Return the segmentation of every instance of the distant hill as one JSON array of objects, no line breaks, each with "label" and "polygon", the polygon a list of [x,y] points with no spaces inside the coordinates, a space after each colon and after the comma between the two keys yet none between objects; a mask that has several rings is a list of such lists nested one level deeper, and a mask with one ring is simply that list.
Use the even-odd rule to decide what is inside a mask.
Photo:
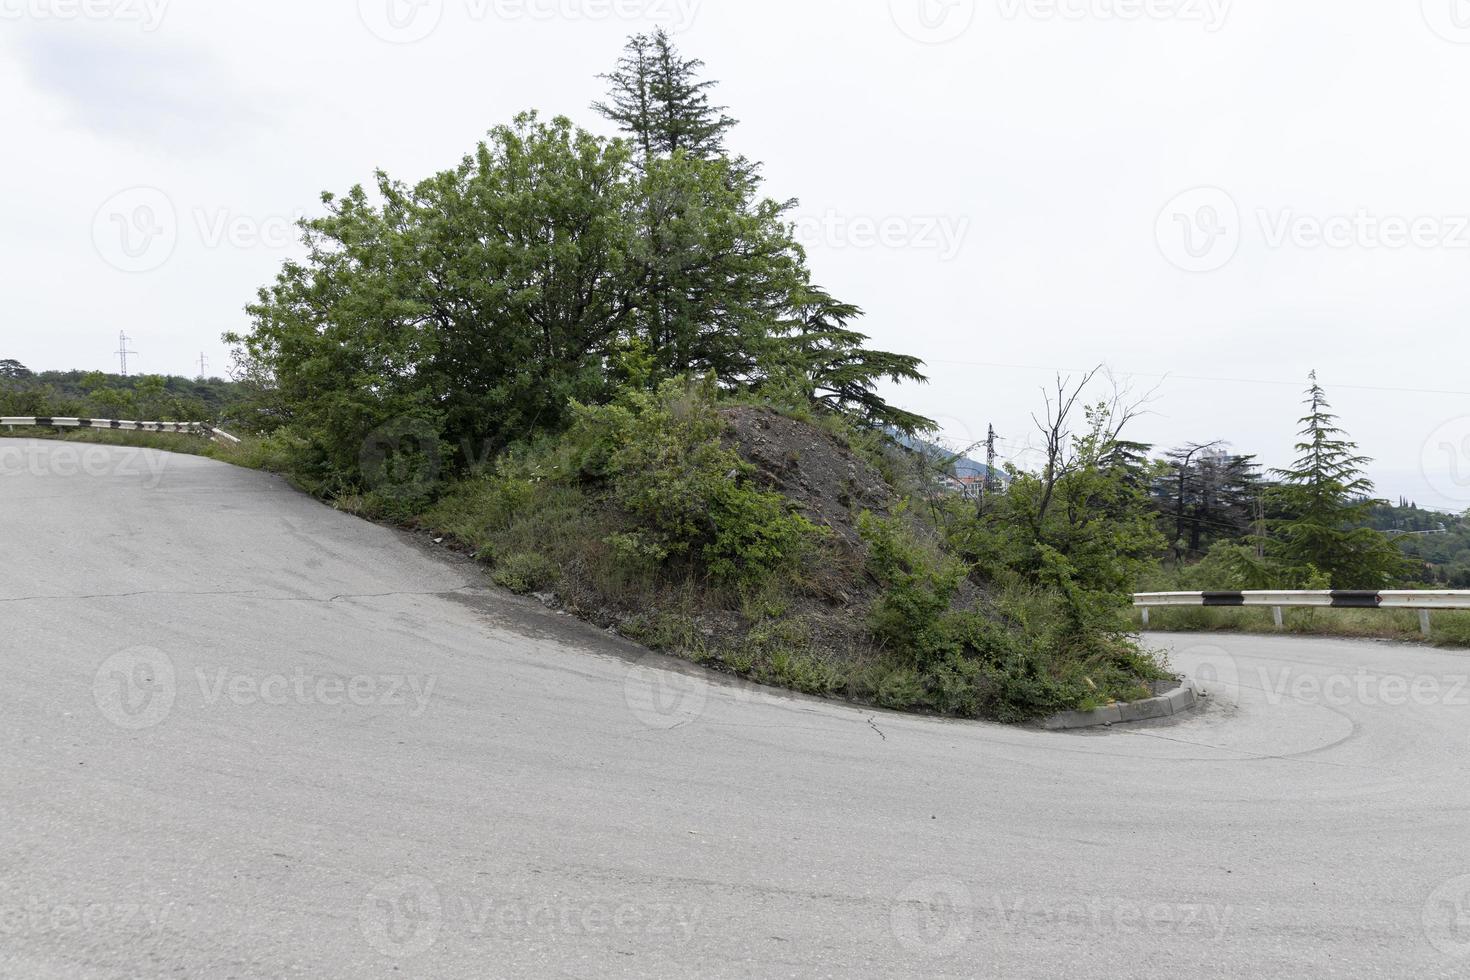
[{"label": "distant hill", "polygon": [[238,385],[220,378],[200,379],[158,375],[123,376],[101,372],[61,371],[32,372],[15,360],[0,360],[0,416],[40,416],[138,419],[152,421],[212,421],[226,415],[237,396]]},{"label": "distant hill", "polygon": [[1422,581],[1426,584],[1455,589],[1470,589],[1470,514],[1454,515],[1419,507],[1402,499],[1398,505],[1382,505],[1375,507],[1370,516],[1370,525],[1376,529],[1395,537],[1404,552],[1423,566]]},{"label": "distant hill", "polygon": [[989,473],[1001,485],[1009,484],[1010,476],[998,467],[991,473],[986,464],[955,452],[937,444],[891,429],[887,434],[903,447],[941,464],[949,461],[949,475],[962,482],[984,481]]}]

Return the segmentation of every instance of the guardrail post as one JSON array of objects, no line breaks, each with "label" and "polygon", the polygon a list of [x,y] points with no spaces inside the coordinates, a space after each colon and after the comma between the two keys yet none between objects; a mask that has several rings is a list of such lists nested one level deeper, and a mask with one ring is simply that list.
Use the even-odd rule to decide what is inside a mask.
[{"label": "guardrail post", "polygon": [[1149,607],[1142,607],[1142,624],[1145,628],[1149,626],[1150,620],[1150,611]]},{"label": "guardrail post", "polygon": [[1432,634],[1431,617],[1430,609],[1420,609],[1420,620],[1421,632],[1425,638],[1430,638]]},{"label": "guardrail post", "polygon": [[1284,628],[1284,608],[1276,605],[1273,609],[1273,617],[1275,626],[1278,630]]}]

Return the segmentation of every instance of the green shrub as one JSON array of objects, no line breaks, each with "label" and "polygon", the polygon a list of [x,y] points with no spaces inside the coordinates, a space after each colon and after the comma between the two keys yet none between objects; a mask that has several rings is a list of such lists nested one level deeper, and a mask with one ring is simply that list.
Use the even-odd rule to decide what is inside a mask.
[{"label": "green shrub", "polygon": [[900,517],[884,519],[865,511],[859,518],[859,532],[869,548],[869,568],[885,589],[870,613],[870,629],[879,642],[921,666],[955,648],[950,611],[956,592],[967,571],[963,563],[919,542]]},{"label": "green shrub", "polygon": [[582,478],[605,482],[615,503],[628,514],[636,529],[637,541],[622,539],[614,545],[625,558],[662,556],[698,558],[716,581],[751,586],[806,556],[821,530],[791,510],[783,496],[752,485],[753,467],[720,441],[725,426],[716,409],[711,380],[695,386],[670,381],[653,393],[630,391],[608,406],[576,406],[563,457],[574,463]]},{"label": "green shrub", "polygon": [[515,552],[496,562],[493,574],[494,581],[501,586],[522,594],[534,592],[555,584],[560,573],[556,565],[544,555],[533,552]]}]

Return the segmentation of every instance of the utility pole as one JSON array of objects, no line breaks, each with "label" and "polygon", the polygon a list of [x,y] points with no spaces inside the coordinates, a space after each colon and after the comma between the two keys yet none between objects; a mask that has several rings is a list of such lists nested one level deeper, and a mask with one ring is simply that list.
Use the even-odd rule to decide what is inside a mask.
[{"label": "utility pole", "polygon": [[121,377],[129,377],[127,358],[129,354],[137,354],[136,350],[130,350],[129,347],[130,338],[128,338],[125,332],[120,332],[120,343],[119,350],[115,352],[120,358]]},{"label": "utility pole", "polygon": [[993,492],[997,489],[994,473],[997,456],[996,444],[998,437],[992,424],[988,427],[987,448],[987,470],[984,483],[986,493]]},{"label": "utility pole", "polygon": [[992,423],[988,427],[988,434],[986,442],[987,453],[986,458],[986,471],[981,482],[978,496],[979,510],[983,514],[988,497],[998,489],[995,477],[996,449],[997,435]]}]

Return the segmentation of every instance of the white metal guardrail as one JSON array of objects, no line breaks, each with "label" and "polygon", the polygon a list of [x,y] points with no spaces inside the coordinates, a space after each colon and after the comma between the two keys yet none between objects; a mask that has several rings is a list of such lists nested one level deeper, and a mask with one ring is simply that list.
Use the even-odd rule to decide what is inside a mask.
[{"label": "white metal guardrail", "polygon": [[225,431],[202,423],[111,420],[79,418],[44,417],[0,417],[0,426],[13,427],[35,426],[39,427],[88,428],[114,430],[202,435],[233,444],[238,444],[241,440]]},{"label": "white metal guardrail", "polygon": [[1431,634],[1431,610],[1470,610],[1470,591],[1286,591],[1256,591],[1146,593],[1134,595],[1134,606],[1141,609],[1145,627],[1149,624],[1150,608],[1183,607],[1269,607],[1273,609],[1275,624],[1279,629],[1284,623],[1284,609],[1293,608],[1414,609],[1419,611],[1421,628],[1426,637]]}]

